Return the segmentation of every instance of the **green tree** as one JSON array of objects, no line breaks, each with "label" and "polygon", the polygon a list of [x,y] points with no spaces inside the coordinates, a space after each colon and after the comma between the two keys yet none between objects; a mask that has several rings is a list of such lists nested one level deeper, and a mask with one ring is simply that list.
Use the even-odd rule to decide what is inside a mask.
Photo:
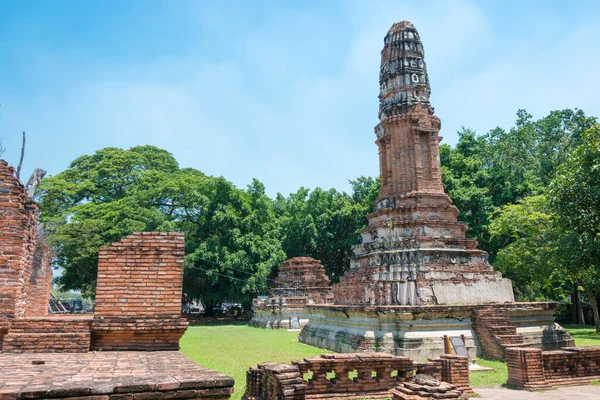
[{"label": "green tree", "polygon": [[63,290],[78,289],[88,296],[94,294],[97,265],[97,254],[99,247],[112,243],[136,231],[173,230],[174,226],[155,204],[147,196],[148,183],[160,184],[178,170],[177,161],[167,152],[152,146],[141,146],[125,150],[114,148],[105,148],[90,156],[82,156],[71,163],[68,169],[55,176],[43,180],[37,194],[42,211],[40,220],[44,225],[57,255],[56,265],[63,270],[58,282]]},{"label": "green tree", "polygon": [[489,241],[488,225],[490,216],[494,208],[488,186],[490,179],[485,163],[486,142],[484,137],[478,136],[471,130],[463,128],[459,133],[459,140],[454,150],[448,145],[441,145],[440,152],[444,188],[459,210],[459,219],[468,225],[467,235],[477,239],[482,247],[486,248]]},{"label": "green tree", "polygon": [[246,191],[241,191],[223,178],[207,179],[197,189],[200,194],[197,201],[185,211],[189,215],[181,222],[190,236],[186,244],[186,273],[184,283],[185,293],[192,298],[201,298],[208,307],[219,303],[224,300],[238,301],[249,307],[253,297],[266,291],[269,285],[268,279],[272,272],[285,258],[285,254],[282,250],[278,226],[274,213],[272,201],[265,195],[264,186],[255,179]]},{"label": "green tree", "polygon": [[38,195],[43,212],[41,217],[57,256],[55,264],[63,269],[59,282],[62,289],[81,289],[86,296],[94,296],[97,265],[97,254],[99,247],[112,243],[136,231],[178,231],[186,233],[186,265],[184,277],[184,294],[191,299],[201,298],[209,306],[228,300],[248,304],[253,296],[267,289],[267,276],[284,258],[272,202],[264,193],[264,186],[255,180],[245,192],[237,188],[223,178],[214,178],[192,169],[180,169],[175,159],[167,152],[152,146],[140,146],[127,150],[112,148],[101,149],[92,155],[78,158],[63,172],[42,182]]},{"label": "green tree", "polygon": [[565,286],[565,278],[569,278],[562,268],[562,262],[557,253],[557,247],[560,240],[560,232],[558,228],[556,219],[549,208],[546,195],[530,196],[513,204],[508,204],[500,208],[495,214],[490,226],[490,233],[493,238],[497,239],[501,246],[495,261],[495,266],[506,277],[512,280],[517,299],[521,301],[537,301],[553,299],[564,299],[569,291]]},{"label": "green tree", "polygon": [[355,180],[350,181],[353,191],[352,196],[334,189],[326,190],[317,188],[311,191],[304,187],[286,198],[278,194],[275,204],[281,228],[283,249],[288,257],[306,256],[318,259],[323,263],[329,276],[335,281],[349,266],[350,259],[353,255],[352,246],[360,242],[360,232],[367,224],[366,214],[371,211],[371,205],[376,198],[379,188],[378,180],[366,177],[360,177]]},{"label": "green tree", "polygon": [[569,156],[568,160],[559,167],[556,175],[549,189],[549,196],[551,204],[557,215],[563,235],[559,250],[562,256],[566,261],[568,272],[578,280],[584,289],[593,309],[596,331],[600,333],[600,318],[597,299],[600,294],[600,126],[597,125],[584,133],[580,144]]}]

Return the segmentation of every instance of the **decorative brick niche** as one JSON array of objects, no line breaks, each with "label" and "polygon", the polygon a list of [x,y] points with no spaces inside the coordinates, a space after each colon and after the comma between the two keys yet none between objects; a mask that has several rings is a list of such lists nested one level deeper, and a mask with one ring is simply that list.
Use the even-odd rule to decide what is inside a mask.
[{"label": "decorative brick niche", "polygon": [[188,322],[180,316],[184,259],[184,235],[180,233],[154,232],[135,233],[121,241],[99,249],[98,273],[94,321],[92,325],[92,350],[178,350],[179,340],[187,328]]},{"label": "decorative brick niche", "polygon": [[[242,399],[251,400],[262,400],[279,399],[286,400],[359,398],[392,398],[393,390],[403,384],[412,382],[416,375],[426,374],[432,378],[448,383],[445,387],[459,395],[471,392],[467,357],[452,355],[446,355],[428,362],[415,362],[409,358],[382,353],[348,353],[346,354],[326,354],[313,358],[307,358],[301,361],[294,361],[290,364],[282,363],[265,363],[250,368],[247,373],[246,391]],[[459,398],[447,396],[443,398]]]}]

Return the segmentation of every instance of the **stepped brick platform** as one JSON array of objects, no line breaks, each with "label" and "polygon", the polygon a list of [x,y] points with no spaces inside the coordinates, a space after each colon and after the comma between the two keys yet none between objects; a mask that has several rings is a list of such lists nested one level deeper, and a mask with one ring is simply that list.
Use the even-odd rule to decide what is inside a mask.
[{"label": "stepped brick platform", "polygon": [[3,352],[8,353],[37,352],[89,352],[91,335],[90,330],[93,316],[71,316],[55,315],[47,317],[30,317],[14,319],[8,334],[4,336]]},{"label": "stepped brick platform", "polygon": [[103,352],[80,354],[33,353],[25,354],[0,354],[0,399],[51,399],[94,400],[155,399],[175,398],[182,399],[205,399],[220,400],[229,399],[233,391],[234,382],[232,378],[204,368],[196,364],[179,352]]},{"label": "stepped brick platform", "polygon": [[555,323],[553,314],[557,306],[556,303],[515,303],[492,305],[382,306],[360,306],[317,305],[309,307],[310,321],[303,329],[298,338],[304,343],[344,353],[362,351],[377,351],[406,356],[416,360],[424,360],[444,353],[444,335],[453,336],[464,336],[467,349],[472,357],[481,356],[486,342],[486,336],[482,336],[483,340],[479,339],[474,322],[473,314],[475,310],[496,310],[499,314],[508,316],[510,323],[522,337],[525,345],[545,350],[554,350],[574,345],[574,341],[564,328]]},{"label": "stepped brick platform", "polygon": [[542,351],[538,349],[520,348],[506,348],[506,358],[508,366],[508,385],[514,388],[530,390],[539,390],[548,389],[558,386],[572,386],[581,385],[600,380],[600,346],[593,347],[571,347],[556,351]]},{"label": "stepped brick platform", "polygon": [[[455,380],[463,384],[467,382],[466,390],[470,390],[468,384],[469,378],[468,361],[467,357],[448,355],[423,363],[416,363],[406,357],[400,357],[382,353],[356,353],[352,354],[325,354],[318,357],[295,361],[290,364],[280,363],[266,363],[251,367],[247,373],[246,391],[242,399],[249,400],[269,400],[273,399],[290,400],[319,399],[365,399],[390,398],[392,390],[400,384],[411,381],[415,374],[431,374],[436,378],[452,384],[456,390],[462,392]],[[313,376],[307,377],[311,371]]]},{"label": "stepped brick platform", "polygon": [[305,308],[313,304],[325,304],[333,300],[329,279],[325,273],[325,269],[319,260],[308,257],[296,257],[283,262],[280,266],[275,282],[275,287],[271,289],[269,299],[253,299],[253,315],[249,325],[256,327],[272,329],[280,329],[301,328],[308,323],[308,314]]},{"label": "stepped brick platform", "polygon": [[482,356],[488,359],[505,360],[505,349],[509,347],[526,347],[523,335],[517,332],[517,327],[511,323],[508,312],[504,310],[499,310],[492,308],[486,308],[482,309],[475,309],[473,312],[473,326],[474,330],[477,335],[482,351]]}]

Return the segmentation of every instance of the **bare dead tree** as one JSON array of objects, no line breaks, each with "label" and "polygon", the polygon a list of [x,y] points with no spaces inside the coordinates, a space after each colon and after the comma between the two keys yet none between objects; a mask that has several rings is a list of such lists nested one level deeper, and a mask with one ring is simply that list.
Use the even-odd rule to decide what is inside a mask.
[{"label": "bare dead tree", "polygon": [[37,188],[47,172],[45,170],[38,168],[36,168],[33,172],[25,186],[26,191],[29,197],[33,198],[34,195]]},{"label": "bare dead tree", "polygon": [[20,161],[17,168],[16,173],[16,178],[19,179],[20,179],[20,174],[24,157],[26,141],[26,133],[27,132],[23,131],[22,136],[22,147],[21,152]]}]

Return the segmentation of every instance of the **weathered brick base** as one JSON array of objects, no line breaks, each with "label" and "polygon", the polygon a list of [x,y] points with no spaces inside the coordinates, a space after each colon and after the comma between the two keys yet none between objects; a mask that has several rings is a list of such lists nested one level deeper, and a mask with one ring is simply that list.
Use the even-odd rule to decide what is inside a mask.
[{"label": "weathered brick base", "polygon": [[103,352],[79,354],[57,354],[53,353],[21,354],[0,354],[0,399],[26,398],[31,399],[117,400],[178,398],[179,399],[205,399],[220,400],[229,399],[233,391],[234,379],[196,364],[179,352]]},{"label": "weathered brick base", "polygon": [[100,319],[96,318],[93,322],[92,327],[92,337],[91,350],[151,350],[155,351],[174,350],[179,350],[179,340],[186,330],[188,326],[188,322],[183,318],[112,318]]},{"label": "weathered brick base", "polygon": [[90,331],[92,320],[92,316],[67,316],[58,315],[46,317],[36,317],[18,318],[13,320],[9,332],[4,336],[3,352],[10,353],[37,352],[85,352],[89,351],[90,345]]},{"label": "weathered brick base", "polygon": [[508,366],[508,385],[520,389],[534,390],[547,389],[558,386],[569,386],[585,384],[600,379],[600,346],[594,347],[573,347],[555,351],[548,351],[544,352],[538,349],[520,348],[506,348],[506,358]]},{"label": "weathered brick base", "polygon": [[[489,305],[388,306],[370,307],[323,305],[316,305],[306,308],[310,313],[309,323],[302,329],[299,338],[301,342],[318,347],[344,353],[350,353],[360,351],[375,351],[406,356],[416,360],[424,360],[444,353],[444,335],[457,336],[464,335],[468,352],[474,357],[482,354],[482,344],[479,340],[474,328],[472,318],[474,309],[488,309]],[[517,333],[523,336],[525,345],[546,350],[554,350],[573,345],[573,339],[565,330],[554,322],[553,314],[557,303],[506,303],[493,306],[500,313],[506,312],[509,317],[511,325],[516,327]]]},{"label": "weathered brick base", "polygon": [[[415,369],[419,374],[427,373],[438,378],[455,380],[462,385],[469,380],[468,361],[466,357],[449,355],[442,359],[437,359],[427,363],[414,363],[411,359],[382,353],[355,353],[351,354],[327,354],[314,358],[307,358],[301,361],[295,361],[290,364],[280,363],[266,363],[251,367],[247,373],[246,393],[243,398],[249,400],[269,400],[273,399],[290,400],[317,399],[364,399],[387,398],[391,397],[391,390],[400,384],[414,378]],[[448,382],[455,386],[457,391],[463,393],[456,382]],[[311,379],[305,379],[311,371]],[[466,389],[471,390],[467,383]]]}]

